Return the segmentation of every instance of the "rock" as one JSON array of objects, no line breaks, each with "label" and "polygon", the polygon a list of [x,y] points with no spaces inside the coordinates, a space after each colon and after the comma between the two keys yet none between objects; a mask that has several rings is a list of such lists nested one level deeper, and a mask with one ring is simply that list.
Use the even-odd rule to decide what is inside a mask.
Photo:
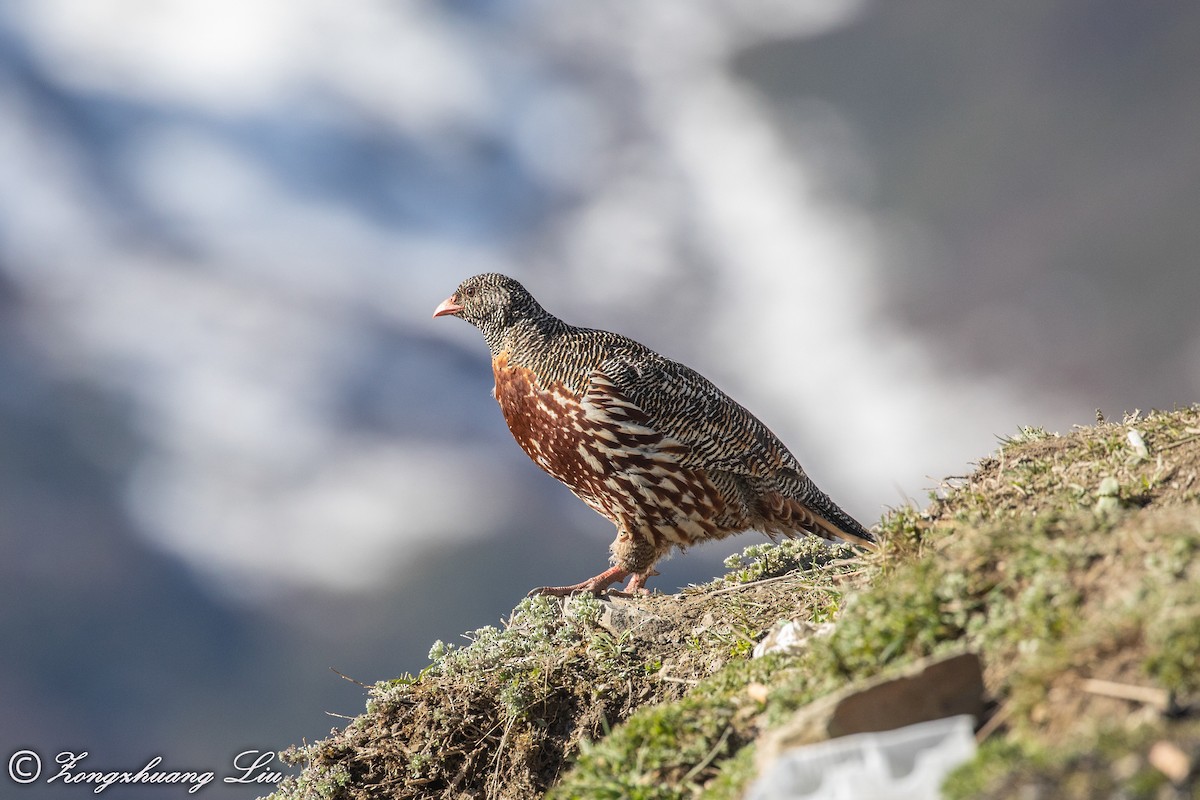
[{"label": "rock", "polygon": [[799,709],[790,721],[766,734],[759,743],[757,761],[760,772],[789,748],[856,733],[878,732],[966,713],[978,719],[983,710],[983,681],[981,660],[973,652],[921,661],[900,675],[857,683]]},{"label": "rock", "polygon": [[[622,598],[587,598],[587,603],[600,603],[601,611],[597,624],[617,637],[629,633],[639,639],[657,642],[666,642],[678,637],[675,624],[663,617],[649,612],[644,605],[635,600]],[[572,616],[575,612],[574,607],[579,601],[575,598],[567,598],[564,604],[564,613]]]},{"label": "rock", "polygon": [[769,697],[769,690],[767,686],[758,682],[752,682],[746,688],[747,695],[759,705],[764,707]]},{"label": "rock", "polygon": [[1174,784],[1181,786],[1192,772],[1192,765],[1190,757],[1175,743],[1161,739],[1151,747],[1147,757],[1148,761]]}]

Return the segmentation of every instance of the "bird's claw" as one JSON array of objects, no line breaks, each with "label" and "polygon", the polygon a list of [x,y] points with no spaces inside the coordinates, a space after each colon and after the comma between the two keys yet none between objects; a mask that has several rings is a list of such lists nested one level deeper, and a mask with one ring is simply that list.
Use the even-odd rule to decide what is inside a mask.
[{"label": "bird's claw", "polygon": [[[651,594],[644,586],[648,578],[659,573],[653,570],[643,573],[632,573],[618,567],[614,567],[584,582],[572,585],[553,587],[540,587],[530,591],[526,597],[541,596],[565,597],[589,593],[597,597],[603,595],[627,598]],[[608,588],[614,584],[618,583],[631,575],[628,585],[622,590]]]},{"label": "bird's claw", "polygon": [[627,590],[611,589],[607,591],[606,596],[620,598],[627,598],[646,597],[652,594],[650,590],[643,588],[636,588],[638,589]]}]

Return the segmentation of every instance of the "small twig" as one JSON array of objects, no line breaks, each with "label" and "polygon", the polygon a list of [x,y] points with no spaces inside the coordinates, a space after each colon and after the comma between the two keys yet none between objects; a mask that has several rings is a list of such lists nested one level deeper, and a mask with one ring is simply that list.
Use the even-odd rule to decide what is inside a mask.
[{"label": "small twig", "polygon": [[714,761],[718,754],[724,747],[732,731],[732,726],[726,725],[724,730],[716,745],[712,749],[709,753],[684,776],[682,783],[686,784],[706,768]]},{"label": "small twig", "polygon": [[331,667],[329,669],[340,677],[365,689],[371,689],[372,687],[362,682],[352,678],[344,674],[335,668]]},{"label": "small twig", "polygon": [[1011,713],[1011,705],[1003,705],[995,711],[992,715],[975,734],[976,743],[980,744],[988,738],[1002,725],[1006,722]]},{"label": "small twig", "polygon": [[696,679],[683,678],[666,675],[658,675],[659,679],[666,682],[676,683],[686,685],[697,685],[700,681]]},{"label": "small twig", "polygon": [[1160,452],[1184,445],[1200,439],[1200,434],[1190,436],[1164,445],[1158,446],[1156,449]]},{"label": "small twig", "polygon": [[864,561],[864,556],[860,555],[856,555],[843,558],[833,559],[823,564],[816,565],[817,568],[831,569],[846,566],[857,565],[861,566]]},{"label": "small twig", "polygon": [[489,783],[498,787],[501,784],[500,773],[502,765],[501,759],[505,745],[508,740],[512,727],[516,720],[516,716],[512,716],[508,720],[501,738],[497,746],[495,755],[493,758],[493,771]]},{"label": "small twig", "polygon": [[1100,679],[1084,679],[1079,687],[1084,691],[1093,694],[1141,703],[1152,707],[1165,714],[1177,708],[1173,694],[1161,688],[1114,682]]},{"label": "small twig", "polygon": [[751,587],[756,587],[776,582],[795,577],[793,573],[788,573],[783,575],[722,588],[708,593],[705,597],[710,597],[731,592],[738,591]]},{"label": "small twig", "polygon": [[356,718],[354,717],[345,715],[327,711],[326,710],[325,714],[329,716],[341,719],[352,721]]}]

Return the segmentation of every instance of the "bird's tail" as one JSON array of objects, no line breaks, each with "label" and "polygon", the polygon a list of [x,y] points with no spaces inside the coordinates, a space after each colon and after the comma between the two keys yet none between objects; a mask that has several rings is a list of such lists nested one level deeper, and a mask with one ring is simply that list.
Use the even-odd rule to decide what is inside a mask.
[{"label": "bird's tail", "polygon": [[872,550],[878,550],[877,538],[862,525],[838,506],[827,496],[808,480],[798,491],[785,494],[775,491],[764,494],[763,513],[769,527],[777,533],[793,536],[803,531],[831,541],[841,540]]},{"label": "bird's tail", "polygon": [[879,545],[875,536],[856,520],[834,503],[823,493],[808,504],[814,512],[814,521],[826,534],[873,551],[878,550]]}]

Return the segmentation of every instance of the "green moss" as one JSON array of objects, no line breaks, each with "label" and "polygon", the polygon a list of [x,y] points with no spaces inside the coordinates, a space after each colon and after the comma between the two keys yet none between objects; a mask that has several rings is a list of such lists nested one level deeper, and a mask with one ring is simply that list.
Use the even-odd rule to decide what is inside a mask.
[{"label": "green moss", "polygon": [[[779,696],[786,691],[796,695],[796,685],[804,682],[805,659],[772,654],[760,659],[732,661],[711,677],[697,684],[684,699],[639,710],[605,739],[583,748],[573,769],[550,795],[553,799],[638,796],[679,798],[696,796],[707,782],[719,776],[720,791],[736,793],[744,780],[752,775],[750,742],[756,733],[762,705],[747,692],[748,685],[762,684],[773,697],[767,705],[779,705]],[[661,794],[639,794],[650,787]]]},{"label": "green moss", "polygon": [[[976,758],[954,771],[943,784],[943,796],[950,800],[1000,800],[1013,797],[1042,796],[1073,800],[1090,800],[1101,797],[1121,797],[1133,800],[1152,800],[1164,796],[1161,791],[1170,787],[1167,778],[1147,761],[1147,752],[1163,732],[1153,725],[1130,728],[1105,725],[1100,731],[1051,747],[1040,746],[1026,740],[989,742],[980,748]],[[1196,734],[1192,728],[1174,733],[1189,740]],[[1166,796],[1187,796],[1171,792]]]},{"label": "green moss", "polygon": [[1173,587],[1175,591],[1158,591],[1148,601],[1156,615],[1149,619],[1146,635],[1149,653],[1144,662],[1146,673],[1160,685],[1178,694],[1193,695],[1200,693],[1200,587],[1191,580],[1182,579]]},{"label": "green moss", "polygon": [[1045,768],[1050,761],[1044,752],[1027,744],[1005,739],[990,741],[981,746],[974,758],[951,773],[943,785],[943,797],[949,800],[976,798],[984,797],[986,793],[1014,780],[1017,776],[1033,774],[1036,770]]},{"label": "green moss", "polygon": [[740,800],[746,789],[756,776],[755,753],[757,748],[751,743],[742,747],[729,758],[721,762],[715,778],[704,787],[703,797],[707,800]]},{"label": "green moss", "polygon": [[583,749],[568,779],[550,793],[549,797],[578,799],[635,797],[656,798],[676,798],[689,796],[696,770],[717,758],[726,756],[735,704],[730,697],[719,703],[711,690],[676,702],[664,704],[636,713],[614,733],[598,743]]}]

